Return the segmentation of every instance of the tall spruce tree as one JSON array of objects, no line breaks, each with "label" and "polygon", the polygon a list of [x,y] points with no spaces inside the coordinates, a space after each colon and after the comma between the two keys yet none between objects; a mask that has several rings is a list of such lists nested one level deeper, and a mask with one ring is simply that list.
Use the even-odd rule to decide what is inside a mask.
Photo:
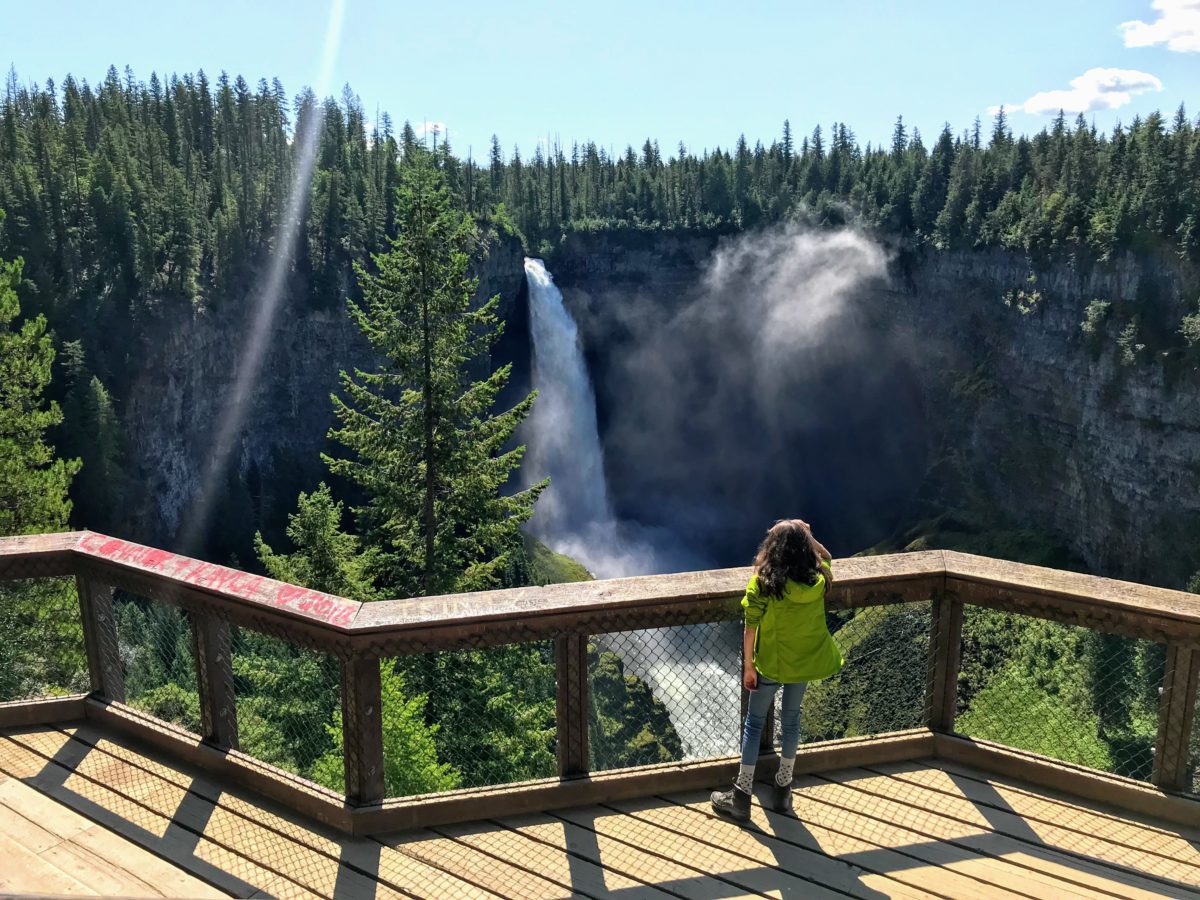
[{"label": "tall spruce tree", "polygon": [[20,310],[17,289],[21,282],[22,264],[20,259],[10,262],[0,261],[0,535],[25,534],[66,529],[71,508],[68,491],[72,479],[80,467],[78,460],[66,461],[56,458],[54,449],[46,440],[46,431],[62,422],[62,412],[55,402],[46,403],[43,394],[50,380],[55,353],[42,316],[32,317],[17,325]]},{"label": "tall spruce tree", "polygon": [[[17,325],[20,311],[17,289],[21,282],[22,261],[0,262],[0,535],[26,534],[66,529],[71,506],[67,491],[80,463],[56,458],[54,449],[46,440],[46,431],[63,420],[58,405],[44,401],[44,392],[50,381],[55,353],[42,316],[32,317]],[[86,678],[74,586],[63,580],[0,583],[0,702],[79,689]]]},{"label": "tall spruce tree", "polygon": [[363,300],[349,305],[352,318],[387,364],[372,372],[341,373],[345,398],[333,397],[340,426],[329,433],[350,451],[348,458],[325,457],[332,471],[356,484],[366,500],[354,511],[365,544],[380,552],[379,588],[410,595],[469,590],[495,586],[520,545],[519,525],[527,520],[545,483],[507,495],[502,492],[525,447],[506,448],[516,428],[531,411],[534,393],[504,412],[492,412],[496,399],[512,370],[507,365],[476,381],[470,375],[502,331],[496,314],[497,296],[474,308],[471,301],[478,282],[467,273],[478,236],[469,218],[454,205],[443,175],[424,151],[414,149],[406,164],[398,194],[397,235],[389,252],[374,255],[375,271],[356,267]]}]

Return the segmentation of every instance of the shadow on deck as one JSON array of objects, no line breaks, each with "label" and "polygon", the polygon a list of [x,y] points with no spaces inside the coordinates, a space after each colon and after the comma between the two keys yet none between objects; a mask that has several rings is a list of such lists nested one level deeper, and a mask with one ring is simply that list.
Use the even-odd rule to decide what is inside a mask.
[{"label": "shadow on deck", "polygon": [[796,820],[754,806],[752,825],[742,828],[712,815],[705,792],[688,792],[368,838],[348,838],[242,790],[228,790],[209,776],[90,723],[0,731],[0,855],[22,863],[0,866],[0,892],[269,896],[284,897],[656,897],[719,898],[750,895],[790,897],[1200,897],[1200,830],[1154,821],[940,759],[890,763],[803,776],[796,784]]}]

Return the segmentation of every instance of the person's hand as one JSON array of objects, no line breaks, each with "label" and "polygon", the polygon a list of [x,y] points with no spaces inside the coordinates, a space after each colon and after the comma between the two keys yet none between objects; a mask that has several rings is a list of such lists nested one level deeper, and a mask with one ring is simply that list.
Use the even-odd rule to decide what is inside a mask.
[{"label": "person's hand", "polygon": [[753,691],[757,689],[758,673],[753,667],[745,667],[743,675],[743,686],[748,691]]}]

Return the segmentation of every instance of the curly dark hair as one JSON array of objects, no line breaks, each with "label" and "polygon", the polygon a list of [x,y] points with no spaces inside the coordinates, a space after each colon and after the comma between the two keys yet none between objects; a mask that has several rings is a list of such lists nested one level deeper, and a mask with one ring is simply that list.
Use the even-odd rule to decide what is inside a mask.
[{"label": "curly dark hair", "polygon": [[782,595],[788,579],[802,584],[813,585],[822,574],[819,555],[812,538],[810,530],[799,519],[778,520],[768,531],[757,552],[753,565],[760,593],[769,597],[778,598]]}]

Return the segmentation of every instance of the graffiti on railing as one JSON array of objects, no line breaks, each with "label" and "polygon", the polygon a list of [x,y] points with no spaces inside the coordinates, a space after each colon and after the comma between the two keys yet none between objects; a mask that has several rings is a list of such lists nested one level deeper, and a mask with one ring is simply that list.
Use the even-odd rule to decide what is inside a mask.
[{"label": "graffiti on railing", "polygon": [[77,548],[79,552],[173,578],[194,586],[287,610],[337,626],[347,626],[352,622],[360,604],[343,598],[161,550],[98,534],[89,534],[83,538]]}]

